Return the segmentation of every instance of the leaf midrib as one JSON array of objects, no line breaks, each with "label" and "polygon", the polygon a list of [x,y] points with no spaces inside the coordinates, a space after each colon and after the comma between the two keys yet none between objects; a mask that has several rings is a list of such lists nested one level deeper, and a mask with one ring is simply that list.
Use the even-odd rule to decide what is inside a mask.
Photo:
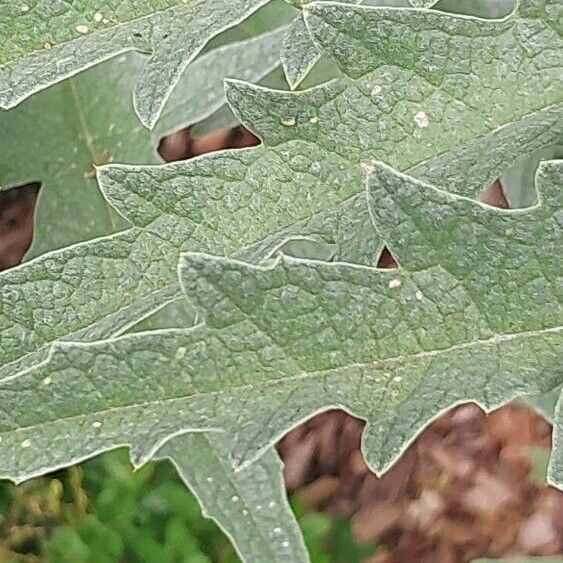
[{"label": "leaf midrib", "polygon": [[[303,372],[280,379],[276,379],[258,383],[246,383],[217,390],[170,397],[155,401],[148,401],[117,406],[85,413],[66,416],[25,426],[12,430],[0,432],[0,436],[17,434],[17,433],[36,429],[46,425],[72,421],[87,417],[101,415],[107,415],[113,412],[157,405],[166,405],[173,402],[224,394],[230,392],[255,389],[259,387],[269,387],[279,385],[284,385],[291,382],[319,377],[329,373],[354,368],[361,369],[381,367],[389,364],[416,361],[420,359],[437,357],[461,350],[465,350],[482,346],[493,346],[522,338],[524,339],[537,337],[546,334],[554,334],[563,331],[563,326],[559,325],[554,327],[530,331],[522,331],[514,333],[498,334],[484,340],[476,340],[463,342],[443,349],[422,351],[412,354],[401,355],[363,363],[353,363],[307,372]],[[89,343],[75,343],[65,342],[59,344],[60,348],[84,347],[97,346],[101,342]],[[202,324],[188,329],[177,329],[169,332],[183,332],[187,333],[200,329],[206,325]],[[50,364],[51,356],[42,363],[32,367],[28,371]],[[138,338],[142,332],[122,337],[123,339]],[[108,343],[114,343],[120,339],[109,339]],[[207,431],[215,429],[214,425],[210,426]]]}]

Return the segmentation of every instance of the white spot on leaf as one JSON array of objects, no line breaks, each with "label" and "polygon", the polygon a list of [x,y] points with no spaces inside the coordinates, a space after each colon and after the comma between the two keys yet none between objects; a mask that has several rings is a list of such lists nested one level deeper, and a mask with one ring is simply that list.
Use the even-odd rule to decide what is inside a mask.
[{"label": "white spot on leaf", "polygon": [[88,33],[89,29],[86,25],[82,25],[82,24],[80,25],[76,25],[75,28],[78,33],[84,34]]},{"label": "white spot on leaf", "polygon": [[21,443],[21,447],[25,449],[31,447],[31,442],[28,438]]},{"label": "white spot on leaf", "polygon": [[380,85],[376,84],[372,87],[371,94],[372,96],[376,96],[378,95],[382,92],[382,88]]},{"label": "white spot on leaf", "polygon": [[285,117],[281,118],[281,124],[287,127],[292,127],[296,125],[296,118],[294,117]]},{"label": "white spot on leaf", "polygon": [[418,127],[424,128],[428,126],[429,124],[429,119],[427,115],[424,111],[420,110],[422,111],[417,112],[414,117],[414,120]]},{"label": "white spot on leaf", "polygon": [[390,289],[394,289],[398,288],[402,285],[402,281],[399,279],[393,279],[391,280],[390,280],[388,285]]}]

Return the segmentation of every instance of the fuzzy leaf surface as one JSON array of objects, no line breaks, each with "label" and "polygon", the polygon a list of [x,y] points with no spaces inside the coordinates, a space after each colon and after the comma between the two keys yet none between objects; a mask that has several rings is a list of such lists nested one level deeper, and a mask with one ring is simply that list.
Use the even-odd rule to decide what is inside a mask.
[{"label": "fuzzy leaf surface", "polygon": [[427,422],[454,404],[472,400],[491,410],[517,396],[547,391],[562,383],[561,356],[563,349],[560,270],[554,249],[562,242],[558,216],[562,167],[556,161],[543,165],[539,176],[542,204],[522,212],[503,212],[424,184],[379,164],[371,174],[368,187],[373,223],[401,265],[398,271],[384,271],[362,266],[285,259],[263,266],[199,254],[188,254],[181,262],[180,272],[185,293],[205,312],[205,323],[192,328],[141,333],[96,343],[60,343],[45,362],[1,383],[0,401],[12,407],[0,419],[0,473],[18,480],[119,445],[131,445],[135,464],[150,458],[168,437],[184,430],[221,431],[232,436],[234,462],[243,465],[257,458],[289,429],[318,411],[339,406],[367,420],[363,446],[368,462],[376,471],[386,470]]},{"label": "fuzzy leaf surface", "polygon": [[28,259],[48,251],[125,229],[128,225],[107,203],[97,187],[95,167],[114,161],[145,164],[162,162],[156,151],[160,137],[206,117],[225,103],[223,81],[226,76],[258,80],[279,64],[279,51],[285,28],[247,40],[239,41],[211,51],[193,63],[181,78],[152,134],[139,124],[132,106],[131,93],[147,58],[136,54],[122,55],[47,89],[9,111],[0,111],[0,124],[3,134],[0,144],[0,190],[38,180],[42,185],[36,214],[33,244],[27,255]]},{"label": "fuzzy leaf surface", "polygon": [[131,101],[132,88],[145,61],[142,56],[132,54],[121,56],[53,86],[39,93],[12,110],[0,112],[0,127],[3,133],[0,143],[0,190],[34,181],[41,182],[42,186],[35,216],[34,242],[26,257],[37,256],[48,251],[124,229],[128,224],[108,206],[97,186],[95,167],[114,160],[135,163],[160,163],[153,137],[140,124],[134,112]]},{"label": "fuzzy leaf surface", "polygon": [[138,80],[135,92],[135,107],[142,122],[150,128],[154,125],[167,99],[186,66],[213,36],[241,21],[269,0],[233,0],[227,3],[222,0],[94,0],[69,3],[59,0],[5,0],[0,9],[0,107],[9,108],[33,93],[117,54],[132,50],[152,53]]},{"label": "fuzzy leaf surface", "polygon": [[264,561],[301,563],[309,560],[299,528],[288,504],[282,473],[282,464],[274,448],[268,450],[260,459],[241,471],[234,471],[228,455],[230,443],[224,434],[214,433],[195,433],[178,436],[163,446],[156,455],[160,458],[168,457],[177,469],[180,476],[199,501],[205,516],[215,520],[232,541],[243,561],[253,562]]},{"label": "fuzzy leaf surface", "polygon": [[[228,88],[228,98],[235,112],[264,139],[261,148],[218,153],[193,161],[160,167],[107,166],[99,171],[100,185],[115,208],[135,226],[121,233],[53,253],[0,276],[0,332],[6,345],[1,348],[0,374],[10,375],[44,357],[51,343],[63,340],[90,339],[106,335],[109,326],[117,333],[180,295],[175,270],[180,251],[200,251],[254,261],[266,257],[287,239],[304,234],[338,246],[335,258],[364,264],[365,251],[372,250],[367,264],[373,266],[380,241],[368,218],[363,172],[373,158],[380,158],[454,192],[476,196],[482,188],[524,153],[554,143],[561,133],[561,112],[551,99],[558,96],[557,89],[537,89],[517,96],[520,71],[491,72],[491,81],[502,73],[503,79],[496,89],[496,103],[487,108],[477,102],[478,92],[467,90],[468,103],[454,103],[437,87],[425,83],[438,111],[447,113],[448,121],[435,123],[431,113],[428,127],[419,127],[413,119],[425,98],[415,91],[416,103],[402,95],[418,83],[417,77],[396,63],[394,50],[380,50],[375,54],[353,43],[343,27],[327,48],[349,53],[351,59],[377,70],[378,84],[386,72],[406,77],[396,82],[397,95],[383,90],[372,97],[373,79],[347,77],[321,87],[297,93],[285,93],[234,82]],[[444,52],[444,41],[434,41],[418,49],[420,57],[440,59],[453,75],[488,45],[504,65],[507,45],[514,50],[514,66],[523,69],[530,60],[523,54],[536,47],[536,67],[530,69],[538,83],[552,79],[557,70],[551,57],[554,38],[545,11],[527,9],[500,23],[414,10],[360,8],[342,5],[314,5],[309,25],[320,37],[329,29],[327,22],[356,14],[370,39],[387,18],[433,24],[437,38],[449,39],[452,27],[467,53],[464,57]],[[522,25],[522,13],[533,18],[534,27],[545,30],[532,40],[513,32]],[[362,249],[362,238],[352,235],[361,224],[371,243]],[[357,83],[363,80],[371,85],[366,96]],[[466,25],[478,41],[465,41]],[[341,116],[335,127],[334,115]]]},{"label": "fuzzy leaf surface", "polygon": [[[131,102],[131,92],[145,59],[137,54],[123,55],[52,87],[25,101],[18,107],[0,114],[5,141],[0,164],[0,178],[3,189],[34,179],[44,179],[36,220],[34,245],[27,257],[126,227],[126,222],[111,210],[101,196],[94,179],[93,166],[113,159],[131,162],[160,162],[155,150],[159,136],[204,118],[225,103],[223,81],[225,75],[257,81],[279,64],[279,50],[285,28],[215,49],[194,62],[180,80],[152,135],[143,129],[135,116]],[[216,521],[233,542],[243,560],[256,561],[259,554],[275,561],[308,561],[296,521],[288,506],[280,470],[280,463],[274,450],[267,451],[261,459],[244,471],[235,473],[228,463],[228,444],[217,435],[199,435],[183,435],[168,442],[157,455],[170,458],[191,490],[196,494],[205,513]],[[110,323],[96,332],[97,338],[111,335],[113,328]],[[50,219],[60,217],[56,224]]]},{"label": "fuzzy leaf surface", "polygon": [[204,55],[192,63],[179,81],[155,126],[155,135],[160,136],[168,134],[181,127],[188,127],[208,117],[225,104],[224,78],[236,78],[252,82],[258,82],[280,64],[280,52],[283,39],[287,32],[287,25],[248,39],[234,42],[218,48]]}]

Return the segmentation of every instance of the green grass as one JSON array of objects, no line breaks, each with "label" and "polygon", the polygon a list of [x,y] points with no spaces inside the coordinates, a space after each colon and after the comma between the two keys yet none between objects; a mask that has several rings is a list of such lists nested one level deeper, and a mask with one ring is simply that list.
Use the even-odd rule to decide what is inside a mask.
[{"label": "green grass", "polygon": [[[214,523],[202,517],[197,501],[180,480],[168,462],[150,463],[136,472],[131,470],[126,451],[120,450],[106,454],[69,469],[16,486],[6,482],[0,483],[0,560],[4,563],[30,563],[34,562],[69,563],[237,563],[239,559],[226,538]],[[376,550],[373,545],[357,546],[352,539],[349,522],[317,513],[306,513],[294,499],[292,505],[302,526],[313,563],[360,562],[362,558]]]}]

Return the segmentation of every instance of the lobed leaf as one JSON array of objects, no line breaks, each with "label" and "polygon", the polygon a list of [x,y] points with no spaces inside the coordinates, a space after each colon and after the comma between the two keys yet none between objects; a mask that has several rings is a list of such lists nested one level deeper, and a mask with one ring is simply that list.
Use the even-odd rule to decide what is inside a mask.
[{"label": "lobed leaf", "polygon": [[[205,324],[192,328],[141,333],[91,344],[60,343],[44,363],[1,383],[0,403],[12,405],[0,422],[2,474],[18,480],[119,445],[131,445],[135,464],[149,458],[168,437],[185,430],[221,431],[232,436],[234,461],[243,465],[256,458],[290,428],[320,410],[339,406],[369,421],[364,436],[364,450],[371,466],[380,472],[390,465],[423,426],[452,404],[473,400],[490,410],[517,396],[548,391],[561,383],[561,288],[557,284],[557,259],[552,249],[561,239],[553,213],[560,205],[561,166],[554,162],[541,168],[542,205],[525,212],[504,212],[443,192],[380,166],[370,177],[371,191],[385,190],[386,213],[373,218],[376,230],[394,233],[387,242],[402,264],[398,272],[340,264],[284,259],[263,267],[201,254],[188,254],[181,262],[182,282],[187,295],[205,311]],[[461,255],[455,241],[472,232],[475,240],[468,240]],[[407,246],[401,227],[417,225]],[[508,244],[505,230],[513,230]],[[420,244],[428,255],[420,258]]]},{"label": "lobed leaf", "polygon": [[282,465],[274,449],[269,450],[257,461],[241,471],[234,471],[228,457],[229,443],[221,433],[194,433],[176,437],[161,448],[156,456],[170,458],[184,481],[200,502],[205,516],[216,521],[232,541],[243,561],[305,562],[309,560],[299,528],[288,504],[281,471]]},{"label": "lobed leaf", "polygon": [[58,81],[117,54],[132,50],[151,53],[136,86],[135,95],[135,107],[142,122],[149,128],[153,127],[166,101],[182,73],[211,37],[241,21],[269,0],[233,0],[227,3],[220,0],[106,0],[102,3],[98,0],[82,0],[79,4],[55,0],[6,0],[1,7],[0,16],[0,107],[7,108],[12,107],[30,95]]},{"label": "lobed leaf", "polygon": [[[373,158],[386,158],[400,168],[459,193],[476,195],[493,177],[524,153],[555,142],[561,131],[561,107],[552,104],[553,89],[530,94],[516,105],[514,91],[499,84],[496,103],[487,109],[476,103],[453,105],[447,123],[418,127],[412,116],[417,114],[398,97],[383,110],[377,97],[364,100],[353,79],[348,78],[299,93],[284,93],[233,82],[227,92],[235,111],[264,138],[263,146],[245,151],[219,153],[189,162],[159,167],[109,166],[98,171],[102,188],[114,206],[136,226],[128,231],[56,252],[0,276],[0,332],[10,345],[1,349],[2,374],[17,374],[17,362],[46,353],[47,346],[58,340],[96,337],[111,326],[116,333],[179,296],[174,269],[180,251],[196,250],[256,261],[267,256],[288,239],[307,234],[338,245],[336,257],[357,253],[344,259],[364,263],[366,249],[372,249],[367,264],[374,264],[381,243],[367,218],[362,174]],[[442,24],[443,28],[466,25],[483,36],[478,51],[484,49],[483,42],[514,42],[513,29],[521,24],[519,16],[501,23],[480,22],[477,28],[475,19],[425,12],[326,5],[313,8],[334,15],[360,14],[373,23],[365,37],[372,37],[380,23],[377,14],[394,18],[403,13]],[[517,35],[514,64],[521,67],[528,62],[516,60],[525,51],[526,39]],[[350,231],[351,223],[362,226],[372,244],[365,244]],[[428,59],[432,53],[442,59],[442,43],[437,41],[420,53]],[[35,293],[57,297],[39,308],[29,298]],[[334,38],[332,48],[348,46],[345,29]],[[469,41],[467,57],[447,59],[450,67],[464,66],[472,48]],[[552,74],[552,63],[536,76],[539,82]],[[310,21],[325,30],[321,11]],[[410,134],[403,133],[402,115],[410,120]],[[386,65],[379,71],[402,73],[402,68]],[[509,84],[517,82],[509,72],[502,77]],[[334,126],[333,115],[345,116]],[[42,318],[45,329],[33,323]],[[354,218],[354,209],[365,211]],[[468,98],[478,94],[468,90]]]},{"label": "lobed leaf", "polygon": [[5,189],[32,181],[40,181],[42,185],[36,213],[33,245],[26,255],[28,259],[58,248],[125,229],[129,225],[107,205],[96,184],[96,167],[115,161],[150,164],[163,162],[156,152],[159,137],[203,119],[225,103],[223,81],[225,75],[258,80],[279,64],[279,51],[284,28],[244,41],[239,41],[214,50],[194,62],[182,77],[153,133],[143,130],[134,114],[130,94],[147,59],[136,54],[123,55],[43,91],[10,111],[0,112],[0,126],[4,134],[0,144],[0,189]]}]

